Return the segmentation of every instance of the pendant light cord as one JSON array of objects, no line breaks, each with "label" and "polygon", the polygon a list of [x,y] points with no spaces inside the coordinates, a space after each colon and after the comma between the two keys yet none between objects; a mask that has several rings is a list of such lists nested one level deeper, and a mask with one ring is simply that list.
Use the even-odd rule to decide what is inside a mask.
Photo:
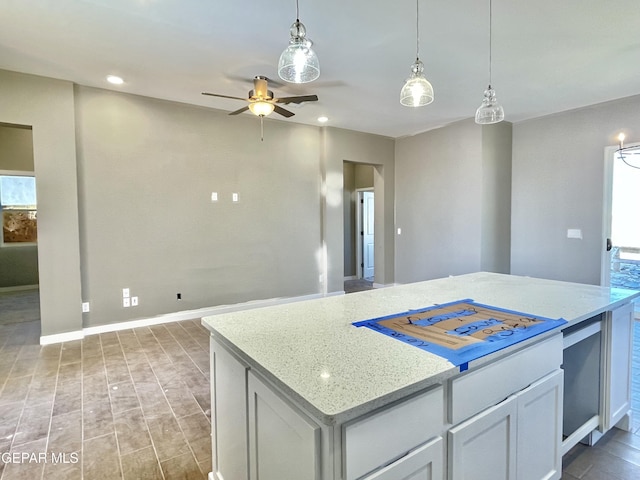
[{"label": "pendant light cord", "polygon": [[492,0],[489,0],[490,5],[489,14],[490,31],[489,38],[489,89],[491,89],[492,75]]},{"label": "pendant light cord", "polygon": [[416,50],[417,52],[416,57],[416,61],[420,60],[419,59],[419,0],[416,0]]},{"label": "pendant light cord", "polygon": [[296,0],[296,21],[300,22],[299,21],[299,4],[298,0]]}]

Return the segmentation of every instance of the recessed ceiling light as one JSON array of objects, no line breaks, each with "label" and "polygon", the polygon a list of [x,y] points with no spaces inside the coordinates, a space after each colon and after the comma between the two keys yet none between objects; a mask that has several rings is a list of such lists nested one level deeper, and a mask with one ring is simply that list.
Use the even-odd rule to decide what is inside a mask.
[{"label": "recessed ceiling light", "polygon": [[120,85],[124,83],[124,81],[121,77],[113,75],[108,75],[106,78],[109,83],[116,85]]},{"label": "recessed ceiling light", "polygon": [[328,121],[328,117],[324,116],[321,116],[317,118],[317,121],[321,123],[326,123]]}]

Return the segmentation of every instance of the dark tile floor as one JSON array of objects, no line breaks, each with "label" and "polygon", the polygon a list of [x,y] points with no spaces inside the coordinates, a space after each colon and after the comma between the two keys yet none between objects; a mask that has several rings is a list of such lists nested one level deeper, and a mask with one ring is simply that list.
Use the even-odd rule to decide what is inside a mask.
[{"label": "dark tile floor", "polygon": [[211,455],[208,333],[198,320],[193,320],[90,336],[82,340],[39,347],[39,324],[35,322],[0,325],[0,451],[3,455],[0,465],[1,480],[36,479],[166,479],[205,479],[211,468]]}]

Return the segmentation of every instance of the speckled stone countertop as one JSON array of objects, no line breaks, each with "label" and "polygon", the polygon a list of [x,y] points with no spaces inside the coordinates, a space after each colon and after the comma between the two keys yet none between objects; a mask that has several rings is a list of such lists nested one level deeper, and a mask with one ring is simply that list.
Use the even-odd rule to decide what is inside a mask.
[{"label": "speckled stone countertop", "polygon": [[[628,302],[640,293],[627,290],[490,273],[470,274],[344,295],[222,314],[203,318],[203,323],[217,339],[250,366],[271,381],[326,425],[341,422],[443,381],[460,372],[457,368],[442,358],[368,329],[353,327],[352,322],[364,320],[463,299],[551,318],[564,318],[569,326]],[[497,352],[482,358],[484,363],[498,356]],[[507,349],[520,348],[534,338]]]}]

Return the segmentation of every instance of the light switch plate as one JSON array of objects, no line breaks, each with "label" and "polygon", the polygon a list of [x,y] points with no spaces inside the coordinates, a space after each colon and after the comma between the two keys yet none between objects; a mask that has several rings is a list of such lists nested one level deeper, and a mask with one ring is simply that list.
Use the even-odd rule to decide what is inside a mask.
[{"label": "light switch plate", "polygon": [[582,239],[582,233],[581,229],[568,229],[567,232],[567,238],[578,239]]}]

